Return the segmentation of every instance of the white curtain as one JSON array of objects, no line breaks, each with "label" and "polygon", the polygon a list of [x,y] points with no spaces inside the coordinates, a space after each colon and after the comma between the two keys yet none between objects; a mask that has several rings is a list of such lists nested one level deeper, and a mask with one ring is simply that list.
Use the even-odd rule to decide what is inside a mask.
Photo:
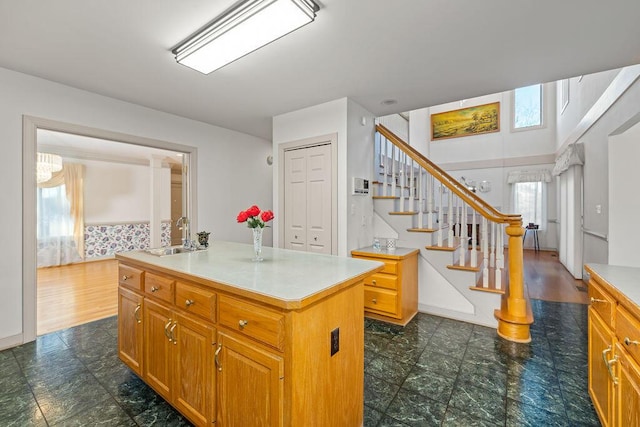
[{"label": "white curtain", "polygon": [[37,197],[37,238],[38,242],[37,259],[37,267],[44,267],[68,264],[80,261],[84,258],[84,244],[83,191],[83,184],[84,166],[75,164],[65,164],[63,170],[53,176],[49,181],[38,184]]}]

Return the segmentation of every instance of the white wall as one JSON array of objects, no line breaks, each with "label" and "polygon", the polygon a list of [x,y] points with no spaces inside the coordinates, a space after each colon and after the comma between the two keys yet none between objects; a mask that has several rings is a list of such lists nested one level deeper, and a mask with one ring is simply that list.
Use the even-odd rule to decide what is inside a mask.
[{"label": "white wall", "polygon": [[[561,114],[558,118],[558,129],[569,129],[564,132],[570,135],[571,142],[583,143],[585,151],[585,163],[583,169],[583,209],[584,213],[583,224],[585,229],[600,235],[608,236],[611,221],[609,216],[611,207],[623,202],[618,195],[609,195],[610,186],[609,181],[612,172],[618,169],[617,161],[609,162],[609,137],[632,122],[640,111],[640,82],[636,79],[640,72],[640,65],[617,70],[585,76],[580,84],[570,86],[570,101],[566,111],[572,107],[573,99],[586,99],[595,100],[593,105],[589,106],[584,103],[580,107],[580,111],[586,111],[585,116],[579,119]],[[609,263],[609,251],[618,251],[614,246],[620,242],[607,241],[591,234],[583,234],[583,263]],[[599,97],[595,97],[595,91],[587,86],[584,82],[589,82],[595,88],[606,88]],[[581,91],[588,91],[589,95],[582,98]],[[584,121],[589,122],[589,127],[583,128]]]},{"label": "white wall", "polygon": [[[84,207],[86,224],[108,224],[130,222],[148,222],[150,218],[150,203],[149,199],[150,177],[150,166],[87,160],[70,160],[76,163],[81,163],[85,165],[85,186]],[[161,218],[168,221],[171,217],[170,206],[170,169],[165,167],[162,171],[162,188],[166,190],[160,194],[161,200]]]},{"label": "white wall", "polygon": [[640,159],[640,123],[620,135],[610,137],[608,146],[609,156],[609,264],[636,267],[640,267],[640,256],[638,256],[638,242],[640,238],[640,228],[636,226],[640,204],[640,199],[637,195],[637,180],[633,178],[637,175],[638,165],[638,159]]},{"label": "white wall", "polygon": [[[198,147],[197,189],[199,228],[213,231],[212,239],[250,242],[250,233],[235,221],[236,213],[254,203],[270,208],[272,197],[271,167],[264,161],[271,151],[270,141],[169,114],[0,68],[0,141],[6,165],[0,171],[0,180],[4,183],[3,190],[4,209],[0,210],[0,223],[12,225],[1,228],[0,236],[1,242],[20,242],[22,238],[22,115],[28,115]],[[0,270],[3,274],[3,297],[0,303],[0,348],[20,341],[22,332],[22,252],[13,245],[4,245],[0,250]],[[267,236],[265,243],[270,245],[271,239]]]},{"label": "white wall", "polygon": [[373,238],[373,189],[370,183],[370,194],[365,196],[352,194],[352,177],[366,178],[371,183],[374,178],[373,169],[374,147],[374,115],[352,100],[348,100],[347,107],[347,203],[349,207],[347,226],[347,250],[349,254],[351,250],[371,245]]}]

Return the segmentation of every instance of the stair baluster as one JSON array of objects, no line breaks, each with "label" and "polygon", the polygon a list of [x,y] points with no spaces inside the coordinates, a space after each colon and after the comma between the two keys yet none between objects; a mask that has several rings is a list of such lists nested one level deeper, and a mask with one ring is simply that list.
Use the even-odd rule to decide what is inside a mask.
[{"label": "stair baluster", "polygon": [[453,194],[450,190],[448,193],[448,202],[447,223],[449,228],[448,237],[448,247],[453,248],[454,246],[454,235],[453,212]]},{"label": "stair baluster", "polygon": [[489,282],[489,277],[488,244],[489,241],[488,236],[488,225],[487,218],[482,217],[482,235],[481,239],[483,256],[483,274],[482,281],[483,287],[488,288]]}]

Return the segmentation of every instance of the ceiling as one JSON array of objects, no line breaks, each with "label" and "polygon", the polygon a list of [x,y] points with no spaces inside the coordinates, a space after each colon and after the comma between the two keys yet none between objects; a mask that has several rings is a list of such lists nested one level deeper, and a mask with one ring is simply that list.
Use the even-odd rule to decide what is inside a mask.
[{"label": "ceiling", "polygon": [[[640,0],[498,0],[476,1],[426,0],[322,0],[316,21],[207,76],[176,63],[170,49],[236,2],[236,0],[121,0],[99,1],[73,0],[0,0],[0,66],[173,114],[271,139],[271,117],[346,96],[378,116],[504,91],[534,83],[545,82],[640,63]],[[382,102],[391,99],[398,102],[391,105]]]}]

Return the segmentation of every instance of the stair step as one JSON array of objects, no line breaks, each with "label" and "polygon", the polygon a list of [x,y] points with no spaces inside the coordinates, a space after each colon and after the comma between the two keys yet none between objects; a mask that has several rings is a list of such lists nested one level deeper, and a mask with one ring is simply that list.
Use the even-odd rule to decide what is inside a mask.
[{"label": "stair step", "polygon": [[508,274],[506,269],[501,269],[501,288],[499,289],[496,288],[495,277],[495,268],[489,268],[489,278],[487,287],[485,287],[481,284],[483,279],[481,274],[477,283],[476,286],[470,286],[471,290],[494,293],[505,294],[508,278]]},{"label": "stair step", "polygon": [[438,231],[438,229],[430,228],[410,228],[406,230],[409,232],[417,232],[430,233]]},{"label": "stair step", "polygon": [[372,196],[373,199],[399,199],[399,197],[397,196]]},{"label": "stair step", "polygon": [[419,213],[416,211],[406,211],[400,212],[394,211],[396,212],[389,212],[389,215],[414,215]]},{"label": "stair step", "polygon": [[445,239],[443,242],[443,246],[431,245],[426,246],[424,247],[428,250],[435,250],[452,252],[456,250],[459,246],[459,240],[456,236],[456,238],[454,238],[453,247],[449,247],[448,245],[448,241]]}]

